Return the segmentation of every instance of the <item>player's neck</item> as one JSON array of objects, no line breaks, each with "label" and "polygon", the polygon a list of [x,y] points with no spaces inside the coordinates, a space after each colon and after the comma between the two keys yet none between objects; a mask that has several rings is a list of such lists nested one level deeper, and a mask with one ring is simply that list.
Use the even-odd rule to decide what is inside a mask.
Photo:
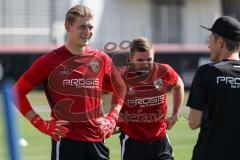
[{"label": "player's neck", "polygon": [[235,60],[239,60],[239,53],[237,52],[231,53],[233,52],[227,52],[229,53],[222,54],[221,60],[222,59]]},{"label": "player's neck", "polygon": [[80,46],[74,45],[68,41],[65,43],[65,47],[74,55],[83,55],[83,53],[86,48],[86,46]]}]

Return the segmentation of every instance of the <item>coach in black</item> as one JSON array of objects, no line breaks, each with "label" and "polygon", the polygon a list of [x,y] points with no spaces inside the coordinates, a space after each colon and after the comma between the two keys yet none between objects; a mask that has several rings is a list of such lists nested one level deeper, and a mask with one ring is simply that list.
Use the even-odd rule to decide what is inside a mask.
[{"label": "coach in black", "polygon": [[197,142],[194,148],[193,153],[192,160],[231,160],[239,159],[239,151],[240,137],[240,105],[239,101],[240,95],[240,63],[239,59],[240,43],[240,23],[237,19],[227,16],[222,16],[216,20],[211,28],[202,27],[210,31],[209,39],[210,59],[213,63],[207,64],[200,67],[197,71],[193,81],[189,97],[187,104],[190,108],[189,121],[189,125],[192,130],[200,127],[200,131]]}]

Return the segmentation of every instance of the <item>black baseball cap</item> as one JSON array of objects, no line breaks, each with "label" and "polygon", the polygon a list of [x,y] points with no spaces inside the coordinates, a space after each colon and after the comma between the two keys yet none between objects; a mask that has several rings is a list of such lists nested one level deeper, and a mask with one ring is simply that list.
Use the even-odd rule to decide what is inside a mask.
[{"label": "black baseball cap", "polygon": [[203,28],[218,34],[219,35],[224,38],[226,38],[235,41],[240,41],[240,22],[236,19],[232,17],[228,16],[223,16],[219,18],[214,22],[214,23],[211,28],[205,27],[201,25],[199,26],[203,27]]}]

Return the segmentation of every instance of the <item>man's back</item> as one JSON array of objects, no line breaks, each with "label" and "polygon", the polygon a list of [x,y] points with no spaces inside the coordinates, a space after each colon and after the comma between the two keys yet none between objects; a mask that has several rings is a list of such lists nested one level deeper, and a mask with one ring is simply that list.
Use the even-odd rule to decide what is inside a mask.
[{"label": "man's back", "polygon": [[236,147],[240,142],[240,125],[238,124],[239,120],[240,107],[238,98],[240,98],[240,61],[223,60],[223,61],[214,64],[210,64],[203,66],[199,69],[198,73],[201,78],[201,82],[204,92],[205,93],[198,93],[200,97],[203,94],[206,96],[204,101],[201,102],[205,108],[203,112],[203,118],[201,126],[201,129],[198,141],[194,149],[194,154],[193,159],[209,160],[218,159],[218,160],[233,159],[237,157],[237,153],[238,149]]},{"label": "man's back", "polygon": [[215,93],[216,98],[213,107],[210,106],[208,110],[209,112],[210,123],[209,124],[209,131],[207,143],[206,154],[206,158],[203,159],[214,159],[212,158],[222,159],[236,158],[237,150],[236,146],[240,143],[240,137],[239,139],[240,131],[240,125],[238,124],[239,120],[240,107],[239,103],[240,93],[240,61],[222,61],[215,64],[214,67],[218,73],[215,78],[216,84],[216,90],[211,92]]}]

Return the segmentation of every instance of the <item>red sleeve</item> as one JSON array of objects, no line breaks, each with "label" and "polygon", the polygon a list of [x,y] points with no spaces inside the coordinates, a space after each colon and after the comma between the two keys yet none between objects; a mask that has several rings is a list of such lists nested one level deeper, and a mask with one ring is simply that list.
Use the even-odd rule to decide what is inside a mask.
[{"label": "red sleeve", "polygon": [[50,60],[48,55],[44,55],[36,60],[32,65],[24,74],[24,78],[28,80],[33,86],[37,86],[44,81],[47,80],[48,77],[50,73]]},{"label": "red sleeve", "polygon": [[27,112],[28,113],[31,109],[32,111],[32,108],[26,96],[33,88],[34,86],[26,79],[22,76],[15,84],[12,89],[13,94],[15,98],[14,101],[15,104],[20,112],[25,116]]},{"label": "red sleeve", "polygon": [[24,115],[29,112],[32,108],[26,96],[35,86],[37,86],[45,80],[46,80],[49,74],[48,60],[47,60],[46,56],[41,56],[43,57],[38,58],[34,63],[20,78],[15,84],[12,89],[14,96],[15,94],[15,99],[14,101],[16,105],[20,112]]},{"label": "red sleeve", "polygon": [[111,58],[106,55],[105,67],[105,72],[104,76],[103,89],[109,91],[111,91],[113,95],[112,102],[112,104],[123,104],[126,91],[126,87],[124,82],[120,74],[116,69],[113,63],[112,62]]},{"label": "red sleeve", "polygon": [[177,82],[179,77],[179,76],[175,70],[169,65],[168,64],[164,64],[164,67],[166,67],[166,74],[164,76],[164,80],[168,82],[169,84],[174,86]]}]

